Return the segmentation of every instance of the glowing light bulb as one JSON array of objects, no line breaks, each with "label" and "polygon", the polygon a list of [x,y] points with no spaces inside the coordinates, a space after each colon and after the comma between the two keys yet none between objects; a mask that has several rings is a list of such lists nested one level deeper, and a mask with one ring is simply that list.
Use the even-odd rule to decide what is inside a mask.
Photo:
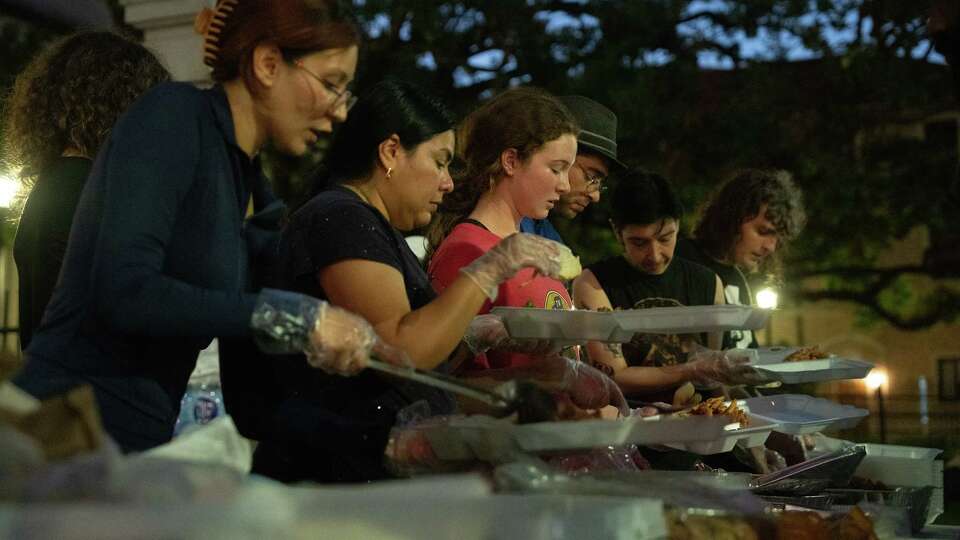
[{"label": "glowing light bulb", "polygon": [[865,385],[869,390],[874,391],[888,383],[888,375],[883,369],[874,368],[867,376],[864,380]]},{"label": "glowing light bulb", "polygon": [[778,305],[778,293],[773,288],[767,287],[760,290],[756,293],[756,298],[757,306],[764,309],[775,309]]},{"label": "glowing light bulb", "polygon": [[14,176],[10,174],[0,174],[0,207],[5,208],[9,208],[13,202],[18,192],[20,185]]}]

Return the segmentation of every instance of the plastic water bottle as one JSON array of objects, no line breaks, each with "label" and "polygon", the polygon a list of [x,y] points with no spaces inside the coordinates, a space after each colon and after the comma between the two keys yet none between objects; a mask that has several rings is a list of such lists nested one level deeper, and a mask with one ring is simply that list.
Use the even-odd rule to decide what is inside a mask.
[{"label": "plastic water bottle", "polygon": [[192,373],[182,400],[180,411],[174,432],[175,436],[193,426],[206,424],[218,417],[224,415],[223,400],[220,384],[217,342],[214,341],[211,346],[201,352],[198,358],[197,365]]}]

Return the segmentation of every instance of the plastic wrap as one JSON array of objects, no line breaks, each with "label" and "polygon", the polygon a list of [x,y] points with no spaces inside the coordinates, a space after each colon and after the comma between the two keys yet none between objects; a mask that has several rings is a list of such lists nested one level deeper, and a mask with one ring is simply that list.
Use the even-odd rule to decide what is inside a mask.
[{"label": "plastic wrap", "polygon": [[856,446],[850,446],[828,454],[790,466],[780,470],[757,478],[755,492],[761,492],[770,494],[807,495],[815,493],[829,486],[842,487],[847,485],[865,455],[864,448]]},{"label": "plastic wrap", "polygon": [[498,489],[507,492],[619,496],[624,497],[654,497],[671,507],[697,511],[726,513],[734,515],[762,515],[765,510],[763,502],[747,490],[721,488],[692,480],[689,472],[657,471],[618,472],[609,474],[585,475],[575,477],[555,471],[546,464],[529,461],[504,465],[497,468],[494,477]]},{"label": "plastic wrap", "polygon": [[512,338],[506,327],[503,318],[497,313],[487,313],[476,317],[472,320],[465,333],[463,341],[474,354],[482,354],[492,349],[533,355],[546,355],[560,352],[561,348],[559,344],[547,339],[532,339]]},{"label": "plastic wrap", "polygon": [[144,456],[154,458],[176,460],[197,463],[207,463],[232,469],[242,473],[249,473],[251,469],[254,443],[240,435],[230,416],[221,416],[206,424],[192,427],[170,442],[145,452]]},{"label": "plastic wrap", "polygon": [[778,381],[777,377],[766,372],[762,372],[756,369],[753,364],[756,358],[756,354],[753,350],[733,349],[722,351],[713,350],[694,344],[695,350],[689,353],[687,361],[683,366],[688,372],[690,379],[714,381],[730,385],[759,385]]},{"label": "plastic wrap", "polygon": [[625,446],[608,446],[591,450],[550,456],[545,458],[546,462],[560,472],[573,476],[611,472],[630,472],[650,469],[650,464],[643,456],[636,445],[629,445]]},{"label": "plastic wrap", "polygon": [[379,337],[367,321],[359,316],[312,297],[286,291],[265,289],[259,294],[251,321],[255,341],[264,352],[276,354],[304,353],[310,364],[325,371],[346,375],[354,374],[363,368],[365,360],[373,353],[382,361],[396,365],[411,365],[405,354],[381,341]]},{"label": "plastic wrap", "polygon": [[500,369],[492,369],[483,371],[481,376],[504,381],[516,379],[531,381],[546,389],[566,394],[578,408],[597,410],[609,405],[617,408],[620,415],[626,417],[630,415],[630,410],[620,388],[609,376],[581,361],[555,354],[539,358],[533,363],[527,365]]},{"label": "plastic wrap", "polygon": [[248,478],[224,500],[189,500],[142,504],[135,502],[85,502],[51,505],[40,504],[0,507],[0,537],[30,540],[53,538],[87,538],[101,540],[119,540],[157,538],[228,538],[232,540],[342,538],[361,538],[365,540],[415,540],[425,538],[456,538],[460,540],[485,540],[493,538],[520,538],[532,540],[614,539],[653,540],[667,536],[661,502],[647,499],[560,495],[492,495],[488,481],[478,475],[446,475],[422,479],[388,482],[359,486],[287,486],[260,478]]}]

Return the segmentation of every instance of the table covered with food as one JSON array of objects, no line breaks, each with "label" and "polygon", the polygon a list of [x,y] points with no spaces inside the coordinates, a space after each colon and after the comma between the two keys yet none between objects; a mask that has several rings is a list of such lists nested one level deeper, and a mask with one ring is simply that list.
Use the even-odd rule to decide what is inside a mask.
[{"label": "table covered with food", "polygon": [[[516,382],[496,388],[470,388],[469,383],[440,374],[384,367],[387,372],[442,387],[499,408],[501,414],[460,414],[411,420],[389,443],[386,455],[399,475],[411,478],[361,486],[289,486],[249,474],[253,444],[240,436],[227,416],[190,430],[167,445],[142,454],[121,456],[99,429],[90,396],[79,390],[54,402],[39,403],[6,384],[0,393],[1,429],[6,441],[0,461],[0,538],[208,538],[319,537],[344,538],[671,538],[676,539],[833,538],[957,538],[958,530],[930,525],[943,510],[943,465],[937,449],[860,443],[826,435],[857,425],[869,414],[865,409],[797,393],[754,392],[753,397],[718,396],[679,403],[630,403],[628,415],[540,416],[528,402],[531,398]],[[635,332],[702,332],[763,325],[766,317],[759,309],[736,307],[732,309],[682,309],[654,325],[648,314],[576,311],[561,313],[527,309],[503,311],[506,326],[518,337],[548,339],[574,344],[587,340],[624,341]],[[769,348],[751,352],[751,362],[776,382],[809,382],[866,376],[871,365],[860,360],[835,358],[814,348]],[[56,410],[63,421],[55,432],[35,421],[38,409]],[[727,470],[735,455],[745,469]],[[772,452],[781,462],[767,461]]]}]

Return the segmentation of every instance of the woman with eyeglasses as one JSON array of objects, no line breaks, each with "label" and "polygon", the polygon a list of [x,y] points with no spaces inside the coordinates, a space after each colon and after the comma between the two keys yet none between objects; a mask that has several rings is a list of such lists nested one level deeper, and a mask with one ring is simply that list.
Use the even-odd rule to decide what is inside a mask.
[{"label": "woman with eyeglasses", "polygon": [[197,27],[204,35],[204,57],[216,84],[206,91],[184,83],[163,83],[137,101],[119,121],[97,156],[78,206],[58,286],[26,354],[25,367],[14,383],[41,399],[85,383],[93,387],[105,429],[125,451],[139,451],[162,444],[171,438],[181,398],[199,352],[215,337],[257,337],[270,352],[305,351],[313,366],[352,373],[377,343],[376,334],[362,318],[304,295],[266,290],[257,294],[246,291],[251,253],[246,243],[244,218],[249,206],[259,210],[274,202],[257,156],[266,143],[287,154],[300,155],[346,116],[351,95],[345,89],[355,75],[359,34],[350,17],[334,0],[222,0],[198,16]]}]

